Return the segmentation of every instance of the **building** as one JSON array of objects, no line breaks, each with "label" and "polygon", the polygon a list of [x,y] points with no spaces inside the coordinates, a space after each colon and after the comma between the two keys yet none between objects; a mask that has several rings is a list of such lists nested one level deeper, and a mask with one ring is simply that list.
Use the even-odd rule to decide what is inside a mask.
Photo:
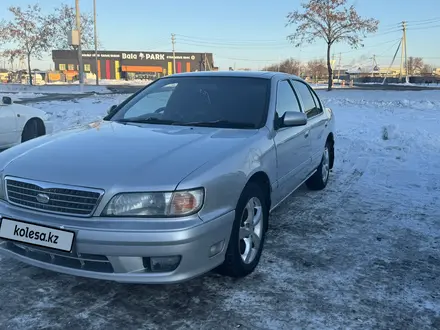
[{"label": "building", "polygon": [[[98,61],[96,69],[95,51],[86,50],[82,52],[82,56],[85,74],[94,74],[97,72],[100,79],[122,79],[126,80],[141,79],[153,79],[162,76],[174,73],[173,63],[175,62],[175,72],[209,71],[215,70],[212,53],[175,53],[175,60],[172,53],[168,52],[134,51],[97,51]],[[52,58],[55,66],[55,70],[64,73],[68,80],[78,74],[78,60],[77,51],[73,50],[52,50]]]}]

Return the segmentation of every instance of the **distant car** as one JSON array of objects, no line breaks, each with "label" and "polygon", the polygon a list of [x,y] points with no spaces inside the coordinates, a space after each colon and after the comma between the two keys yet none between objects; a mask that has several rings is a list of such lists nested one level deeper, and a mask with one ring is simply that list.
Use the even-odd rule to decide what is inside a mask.
[{"label": "distant car", "polygon": [[306,82],[295,76],[271,72],[230,72],[226,71],[177,74],[158,79],[110,110],[107,116],[101,121],[33,140],[0,153],[0,175],[2,182],[0,193],[0,251],[25,263],[59,272],[92,278],[135,283],[173,283],[190,279],[214,269],[227,276],[243,277],[254,271],[262,254],[270,212],[305,182],[309,188],[316,190],[325,188],[334,162],[335,122],[333,112],[324,106],[317,95]]},{"label": "distant car", "polygon": [[41,136],[52,133],[53,125],[48,119],[46,113],[42,110],[27,106],[16,104],[13,103],[10,97],[2,97],[0,104],[0,150],[5,149]]}]

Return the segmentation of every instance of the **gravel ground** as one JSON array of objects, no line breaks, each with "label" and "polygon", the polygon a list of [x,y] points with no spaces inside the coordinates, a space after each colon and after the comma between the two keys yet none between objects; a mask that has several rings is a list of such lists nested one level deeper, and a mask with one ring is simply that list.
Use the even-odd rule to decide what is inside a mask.
[{"label": "gravel ground", "polygon": [[298,329],[440,329],[440,176],[440,146],[438,105],[425,112],[409,105],[404,109],[397,109],[392,100],[380,109],[366,105],[354,107],[352,99],[347,107],[342,98],[328,99],[328,104],[334,107],[338,122],[337,161],[326,191],[312,192],[302,187],[271,214],[269,231],[260,267],[246,279],[234,280],[210,274],[183,284],[162,286],[129,285],[78,278],[37,269],[6,258],[0,259],[0,323],[2,329]]}]

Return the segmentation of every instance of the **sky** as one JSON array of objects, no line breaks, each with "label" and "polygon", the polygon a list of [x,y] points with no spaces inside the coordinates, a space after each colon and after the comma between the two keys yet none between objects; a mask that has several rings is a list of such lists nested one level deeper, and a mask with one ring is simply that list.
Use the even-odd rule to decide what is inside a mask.
[{"label": "sky", "polygon": [[[97,8],[97,26],[98,34],[103,50],[150,51],[171,51],[171,33],[176,34],[176,51],[187,52],[213,52],[215,65],[226,71],[229,67],[258,69],[289,57],[303,61],[324,58],[326,53],[326,45],[322,42],[295,48],[285,38],[294,31],[294,27],[286,27],[286,16],[289,12],[299,8],[302,0],[228,0],[214,1],[194,0],[186,1],[169,0],[163,1],[129,0],[122,1],[110,0],[96,0]],[[386,66],[390,64],[402,34],[399,28],[400,21],[408,21],[407,42],[408,56],[423,57],[425,62],[440,67],[440,0],[348,0],[348,4],[353,4],[361,16],[374,18],[380,21],[378,33],[368,36],[363,42],[366,47],[355,50],[344,44],[336,44],[332,51],[340,65],[369,65],[374,54],[379,65]],[[12,15],[5,9],[12,5],[17,6],[39,3],[45,12],[49,12],[62,3],[75,5],[75,0],[0,0],[0,19],[10,19]],[[35,60],[33,66],[42,69],[49,69],[52,62],[49,54],[41,61]],[[93,0],[80,0],[80,11],[93,12]]]}]

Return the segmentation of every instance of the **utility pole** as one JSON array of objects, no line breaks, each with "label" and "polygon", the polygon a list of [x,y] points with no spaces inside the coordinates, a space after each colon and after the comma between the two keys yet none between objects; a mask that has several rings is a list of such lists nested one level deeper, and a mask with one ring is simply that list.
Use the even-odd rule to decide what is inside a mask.
[{"label": "utility pole", "polygon": [[76,14],[76,26],[78,33],[78,53],[79,73],[79,77],[80,89],[81,93],[83,91],[84,77],[83,62],[82,58],[81,39],[81,28],[80,15],[79,0],[75,0]]},{"label": "utility pole", "polygon": [[407,57],[406,48],[407,50],[406,43],[406,22],[402,20],[402,30],[401,53],[401,57],[400,70],[399,79],[402,80],[403,76],[403,69],[405,65],[405,71],[406,82],[408,82],[408,68]]},{"label": "utility pole", "polygon": [[176,69],[175,52],[175,35],[173,32],[171,35],[172,46],[173,60],[173,72],[174,74],[176,73]]},{"label": "utility pole", "polygon": [[340,51],[339,55],[338,70],[338,83],[340,79],[341,63],[341,54],[342,54]]},{"label": "utility pole", "polygon": [[406,22],[404,21],[402,22],[403,34],[404,45],[405,59],[405,69],[406,77],[405,79],[406,83],[409,83],[409,69],[407,53],[407,46],[406,29]]},{"label": "utility pole", "polygon": [[95,56],[95,71],[96,81],[96,85],[99,85],[99,79],[98,62],[97,47],[98,49],[97,30],[97,24],[96,19],[97,15],[96,8],[96,0],[93,0],[94,21],[94,38]]},{"label": "utility pole", "polygon": [[331,65],[332,73],[332,84],[335,76],[334,73],[334,71],[336,67],[335,63],[336,63],[335,59],[335,55],[333,52],[332,57]]},{"label": "utility pole", "polygon": [[372,63],[373,65],[372,66],[371,77],[374,77],[374,72],[376,65],[376,56],[374,53],[372,59]]}]

